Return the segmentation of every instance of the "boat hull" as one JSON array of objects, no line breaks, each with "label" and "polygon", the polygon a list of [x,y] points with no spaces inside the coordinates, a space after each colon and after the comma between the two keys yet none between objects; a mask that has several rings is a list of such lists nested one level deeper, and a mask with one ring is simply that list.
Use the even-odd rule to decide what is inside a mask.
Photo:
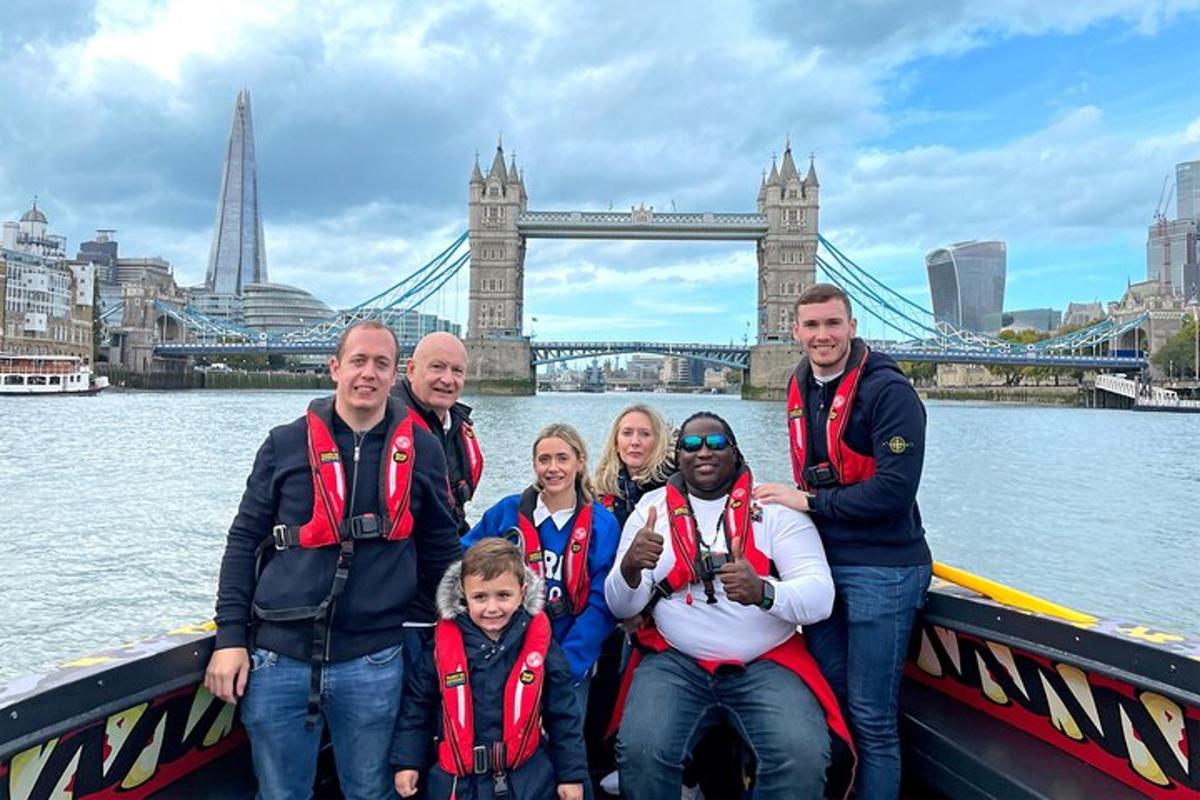
[{"label": "boat hull", "polygon": [[[916,624],[904,682],[902,717],[907,796],[980,798],[1165,797],[1200,800],[1200,640],[1103,619],[1084,626],[1006,607],[959,588],[939,582]],[[214,643],[212,624],[183,627],[157,639],[113,650],[0,686],[0,800],[60,798],[69,785],[75,798],[206,796],[228,798],[253,797],[254,786],[245,738],[233,707],[214,698],[200,683]],[[326,752],[320,775],[326,786],[335,783]]]}]

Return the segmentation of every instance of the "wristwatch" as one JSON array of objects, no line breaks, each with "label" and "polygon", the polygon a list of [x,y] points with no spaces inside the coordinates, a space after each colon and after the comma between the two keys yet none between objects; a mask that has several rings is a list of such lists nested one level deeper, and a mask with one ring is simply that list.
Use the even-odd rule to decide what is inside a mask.
[{"label": "wristwatch", "polygon": [[775,600],[775,586],[771,581],[763,579],[762,598],[757,605],[761,609],[768,612],[773,607]]}]

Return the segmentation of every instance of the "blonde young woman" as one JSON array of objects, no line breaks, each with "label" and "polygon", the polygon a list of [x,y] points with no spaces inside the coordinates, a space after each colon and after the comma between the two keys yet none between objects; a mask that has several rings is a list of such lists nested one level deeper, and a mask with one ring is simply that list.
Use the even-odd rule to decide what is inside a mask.
[{"label": "blonde young woman", "polygon": [[546,582],[546,611],[551,618],[553,634],[568,659],[575,683],[580,687],[581,703],[586,703],[587,685],[603,644],[617,625],[604,600],[604,582],[612,567],[621,531],[614,516],[598,501],[587,473],[587,448],[577,431],[566,423],[555,423],[541,430],[533,445],[534,483],[519,494],[509,495],[493,505],[461,540],[465,548],[486,537],[503,536],[519,544],[531,569]]},{"label": "blonde young woman", "polygon": [[671,431],[660,413],[645,404],[634,404],[624,409],[615,420],[610,430],[597,466],[595,484],[602,503],[612,512],[622,527],[642,495],[664,485],[675,468],[671,460],[672,450]]}]

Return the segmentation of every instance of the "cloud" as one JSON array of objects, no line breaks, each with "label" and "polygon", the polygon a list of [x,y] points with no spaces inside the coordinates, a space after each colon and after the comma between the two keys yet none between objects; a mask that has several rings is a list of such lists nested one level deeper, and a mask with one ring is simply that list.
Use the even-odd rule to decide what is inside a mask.
[{"label": "cloud", "polygon": [[[682,210],[752,210],[761,172],[790,133],[799,155],[815,149],[822,182],[822,229],[854,257],[900,287],[923,285],[923,252],[957,239],[995,237],[1060,248],[1062,264],[1075,263],[1097,240],[1116,241],[1133,260],[1164,170],[1196,154],[1200,119],[1164,116],[1140,127],[1107,89],[1116,63],[1007,77],[1027,110],[1015,117],[983,94],[959,103],[937,93],[965,56],[1007,53],[1041,37],[1054,37],[1066,62],[1081,55],[1096,36],[1146,38],[1194,25],[1197,2],[1099,2],[1078,5],[1008,0],[997,2],[697,3],[682,9],[623,1],[598,6],[461,1],[404,7],[382,0],[353,3],[117,2],[46,4],[22,0],[0,31],[0,218],[16,218],[37,192],[54,228],[75,244],[97,227],[118,227],[124,255],[166,255],[186,283],[204,274],[232,100],[243,85],[252,92],[270,278],[306,288],[336,306],[356,302],[427,259],[466,227],[466,180],[477,148],[486,168],[498,132],[525,172],[533,208],[621,208],[638,203]],[[698,310],[720,297],[736,335],[754,311],[753,252],[743,246],[536,242],[527,261],[528,310],[587,291],[613,303],[667,305],[678,291]]]}]

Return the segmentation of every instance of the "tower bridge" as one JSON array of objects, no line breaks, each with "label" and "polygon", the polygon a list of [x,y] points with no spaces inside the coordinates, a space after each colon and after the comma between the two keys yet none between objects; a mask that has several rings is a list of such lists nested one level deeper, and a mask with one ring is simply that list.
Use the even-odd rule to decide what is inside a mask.
[{"label": "tower bridge", "polygon": [[[874,277],[818,233],[820,186],[812,159],[803,177],[796,168],[789,145],[760,180],[755,212],[661,212],[642,206],[625,211],[531,210],[522,172],[499,145],[486,175],[476,158],[469,181],[468,230],[422,267],[330,322],[288,334],[268,336],[216,323],[194,308],[157,303],[153,313],[164,318],[155,354],[176,357],[222,354],[331,354],[339,332],[353,322],[423,305],[466,266],[469,274],[467,337],[469,380],[474,390],[486,393],[532,394],[538,365],[604,355],[646,353],[682,356],[745,370],[744,389],[748,396],[777,396],[803,351],[791,340],[795,300],[819,279],[839,284],[851,295],[857,317],[874,317],[897,335],[897,342],[880,347],[903,361],[1048,366],[1134,371],[1146,368],[1146,358],[1138,351],[1139,331],[1147,325],[1147,315],[1107,319],[1087,329],[1033,345],[1017,345],[934,321],[932,313]],[[754,241],[757,264],[756,332],[753,342],[741,346],[699,343],[535,341],[523,332],[525,259],[530,239]]]}]

